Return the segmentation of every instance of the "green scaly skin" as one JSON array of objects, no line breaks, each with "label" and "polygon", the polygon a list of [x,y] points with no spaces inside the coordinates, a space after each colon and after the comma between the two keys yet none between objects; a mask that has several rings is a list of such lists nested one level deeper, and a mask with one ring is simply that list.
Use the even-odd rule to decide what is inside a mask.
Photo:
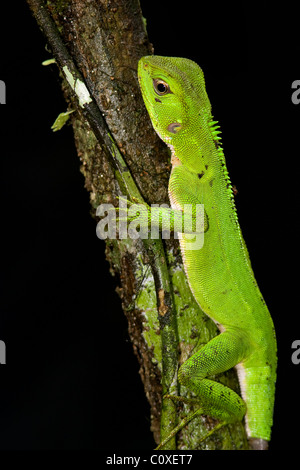
[{"label": "green scaly skin", "polygon": [[[205,211],[204,246],[196,251],[188,249],[188,243],[184,234],[180,242],[182,257],[187,277],[194,296],[201,308],[217,325],[221,334],[214,338],[183,364],[179,371],[179,381],[195,393],[201,404],[200,412],[218,419],[224,424],[240,420],[245,416],[247,434],[254,448],[267,448],[267,443],[270,439],[273,414],[277,359],[276,354],[276,340],[272,319],[256,282],[245,243],[239,225],[230,182],[220,141],[219,128],[211,113],[211,106],[206,92],[203,72],[197,64],[189,59],[148,56],[140,60],[138,70],[139,81],[144,101],[156,132],[172,151],[172,170],[169,183],[169,196],[174,213],[183,209],[184,204],[203,204]],[[233,367],[237,369],[243,401],[235,392],[221,384],[206,378],[225,371]]]}]

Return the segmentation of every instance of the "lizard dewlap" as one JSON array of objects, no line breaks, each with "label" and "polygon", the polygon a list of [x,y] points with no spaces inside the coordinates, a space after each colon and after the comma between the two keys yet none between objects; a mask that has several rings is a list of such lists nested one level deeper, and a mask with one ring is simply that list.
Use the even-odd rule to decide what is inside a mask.
[{"label": "lizard dewlap", "polygon": [[[248,437],[262,448],[261,441],[270,441],[273,414],[277,359],[276,354],[276,341],[273,322],[255,279],[247,249],[241,231],[233,198],[233,192],[225,162],[218,123],[213,119],[210,102],[206,92],[204,74],[197,64],[188,59],[153,56],[146,56],[139,61],[138,76],[143,98],[155,130],[172,151],[172,170],[169,182],[169,197],[173,211],[183,210],[185,204],[204,204],[204,243],[201,249],[194,251],[188,250],[188,242],[184,235],[179,241],[186,274],[194,297],[202,309],[216,324],[221,332],[185,362],[179,370],[179,381],[195,393],[201,404],[199,413],[209,415],[220,420],[221,425],[245,418]],[[225,371],[233,367],[237,368],[242,398],[232,390],[208,377]]]}]

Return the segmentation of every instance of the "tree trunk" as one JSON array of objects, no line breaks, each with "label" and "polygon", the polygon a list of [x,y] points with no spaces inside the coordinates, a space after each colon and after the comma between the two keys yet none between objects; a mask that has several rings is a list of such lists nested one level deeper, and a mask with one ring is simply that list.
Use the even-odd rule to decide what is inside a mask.
[{"label": "tree trunk", "polygon": [[[62,74],[62,88],[70,110],[76,110],[71,115],[76,145],[86,188],[90,194],[92,213],[96,217],[96,208],[105,202],[118,206],[117,195],[134,196],[151,204],[168,203],[167,191],[170,167],[168,150],[154,132],[139,91],[137,76],[137,63],[140,57],[150,54],[154,51],[148,39],[138,0],[94,0],[48,1],[26,0],[45,36]],[[189,397],[189,392],[183,388],[177,391],[177,369],[191,354],[217,334],[216,326],[201,312],[190,291],[183,269],[177,241],[146,241],[128,239],[121,240],[106,239],[106,254],[112,273],[120,278],[119,294],[128,323],[129,334],[140,365],[140,373],[151,408],[151,428],[157,443],[170,432],[181,418],[191,411],[191,405],[175,405],[170,399],[161,400],[162,393],[174,393]],[[248,448],[242,423],[224,427],[200,445],[198,441],[212,426],[212,419],[205,417],[195,419],[177,435],[177,449],[239,449]],[[218,377],[221,382],[238,391],[238,385],[235,373],[231,371]],[[75,83],[85,83],[89,93],[80,103]],[[164,448],[176,449],[174,438]]]}]

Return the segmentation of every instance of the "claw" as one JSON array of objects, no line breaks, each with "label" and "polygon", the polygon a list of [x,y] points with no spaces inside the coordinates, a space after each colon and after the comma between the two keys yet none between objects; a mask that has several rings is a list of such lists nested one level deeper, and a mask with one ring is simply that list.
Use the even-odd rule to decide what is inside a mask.
[{"label": "claw", "polygon": [[[164,439],[160,443],[154,450],[159,450],[163,448],[172,437],[173,437],[191,421],[197,416],[206,414],[203,408],[200,407],[196,410],[184,418],[179,425],[177,425],[169,435]],[[180,401],[187,404],[198,404],[200,403],[198,399],[188,398],[174,395],[170,395],[166,394],[163,398],[169,398],[175,401]],[[229,423],[222,421],[217,424],[214,428],[206,433],[199,441],[199,443],[204,441],[222,427]]]}]

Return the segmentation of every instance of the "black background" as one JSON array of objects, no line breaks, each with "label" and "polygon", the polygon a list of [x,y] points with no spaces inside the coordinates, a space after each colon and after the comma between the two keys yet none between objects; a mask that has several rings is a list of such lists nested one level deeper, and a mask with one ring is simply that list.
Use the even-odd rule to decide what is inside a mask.
[{"label": "black background", "polygon": [[[104,244],[95,236],[95,221],[91,218],[89,201],[74,144],[71,126],[66,126],[59,132],[53,133],[50,128],[58,114],[67,109],[60,90],[58,73],[40,63],[51,57],[45,48],[45,41],[25,4],[15,5],[6,3],[1,24],[10,23],[10,28],[2,27],[0,33],[0,79],[6,82],[8,104],[0,106],[1,168],[1,284],[0,339],[6,342],[7,364],[0,369],[0,449],[153,449],[154,443],[149,428],[149,409],[138,374],[138,365],[129,342],[126,324],[115,289],[118,281],[110,277],[104,255]],[[226,158],[232,182],[238,189],[236,200],[241,226],[249,249],[256,277],[274,319],[278,338],[279,360],[275,415],[271,449],[297,449],[298,439],[300,367],[291,363],[291,343],[300,336],[298,299],[299,233],[298,213],[300,108],[291,103],[291,82],[300,78],[297,36],[297,11],[272,4],[272,10],[265,5],[254,11],[246,6],[228,7],[228,2],[199,9],[197,1],[178,5],[173,2],[154,3],[143,0],[141,4],[147,21],[147,29],[156,54],[189,57],[203,68],[215,118],[220,121]]]}]

